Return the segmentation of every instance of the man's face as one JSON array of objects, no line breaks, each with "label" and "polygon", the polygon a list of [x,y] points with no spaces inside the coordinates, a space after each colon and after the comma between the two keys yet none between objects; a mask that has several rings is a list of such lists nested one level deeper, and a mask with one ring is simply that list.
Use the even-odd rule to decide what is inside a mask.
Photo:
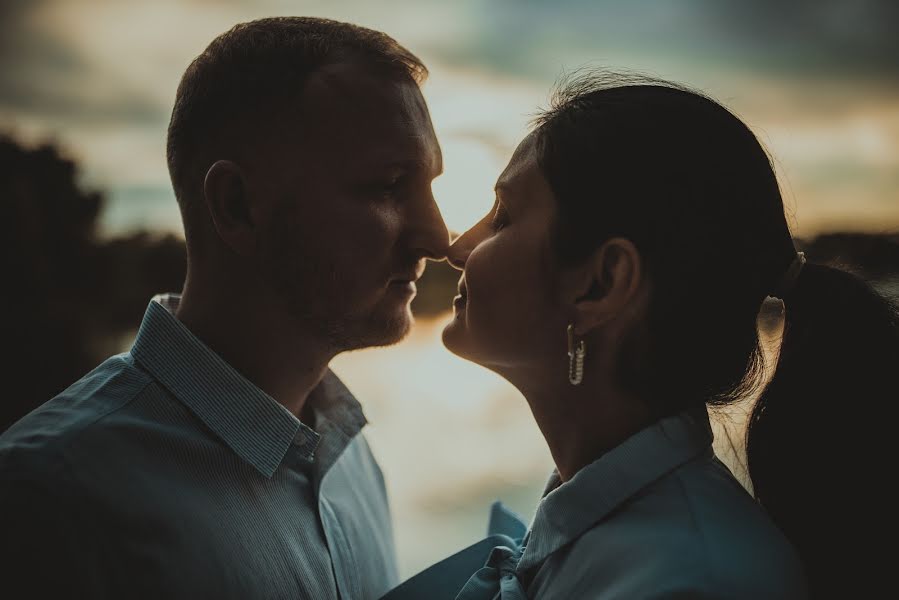
[{"label": "man's face", "polygon": [[413,324],[410,303],[416,292],[415,283],[425,269],[425,258],[443,259],[448,245],[448,233],[431,191],[431,183],[442,171],[442,157],[424,100],[414,82],[398,82],[368,74],[362,66],[343,64],[324,68],[310,78],[293,115],[289,115],[251,163],[258,171],[253,178],[271,211],[267,211],[260,242],[260,270],[284,306],[286,320],[299,320],[302,327],[324,338],[336,351],[393,343],[400,340]]}]

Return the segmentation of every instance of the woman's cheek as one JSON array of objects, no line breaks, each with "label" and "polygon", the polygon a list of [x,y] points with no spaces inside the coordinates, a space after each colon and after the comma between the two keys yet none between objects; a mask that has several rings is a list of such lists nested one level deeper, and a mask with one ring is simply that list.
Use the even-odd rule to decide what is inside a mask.
[{"label": "woman's cheek", "polygon": [[484,327],[489,326],[489,316],[493,311],[492,307],[495,300],[495,291],[493,287],[493,279],[489,268],[490,264],[489,255],[481,251],[479,247],[472,251],[466,262],[465,277],[468,300],[467,307],[469,323],[475,326],[475,331],[479,331]]}]

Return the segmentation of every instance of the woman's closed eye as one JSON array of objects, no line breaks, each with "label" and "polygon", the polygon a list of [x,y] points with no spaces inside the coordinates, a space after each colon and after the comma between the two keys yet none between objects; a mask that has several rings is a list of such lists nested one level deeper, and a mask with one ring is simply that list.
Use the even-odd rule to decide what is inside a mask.
[{"label": "woman's closed eye", "polygon": [[502,204],[498,202],[491,222],[491,227],[495,233],[508,225],[508,217],[506,209]]},{"label": "woman's closed eye", "polygon": [[379,188],[380,195],[386,198],[392,198],[397,195],[398,190],[401,188],[405,181],[405,177],[401,175],[390,178],[380,183]]}]

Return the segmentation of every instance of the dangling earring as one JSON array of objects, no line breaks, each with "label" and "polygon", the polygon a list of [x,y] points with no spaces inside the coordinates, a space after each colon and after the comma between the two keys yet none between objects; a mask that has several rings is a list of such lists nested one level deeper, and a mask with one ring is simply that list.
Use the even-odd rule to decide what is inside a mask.
[{"label": "dangling earring", "polygon": [[574,324],[570,324],[567,329],[568,339],[569,375],[569,380],[572,385],[579,385],[583,379],[583,370],[586,351],[585,341],[582,339],[575,344]]}]

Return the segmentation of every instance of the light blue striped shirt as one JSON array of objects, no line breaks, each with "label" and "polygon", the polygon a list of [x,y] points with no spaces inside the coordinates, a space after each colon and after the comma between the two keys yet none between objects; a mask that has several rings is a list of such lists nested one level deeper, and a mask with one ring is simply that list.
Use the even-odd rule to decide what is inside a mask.
[{"label": "light blue striped shirt", "polygon": [[358,403],[331,371],[308,398],[316,418],[313,430],[223,361],[170,313],[178,296],[156,297],[149,305],[132,351],[109,359],[52,400],[33,411],[0,436],[0,523],[4,588],[35,597],[60,593],[66,597],[109,598],[266,598],[367,600],[377,598],[397,583],[394,543],[383,477],[360,430],[367,423]]}]

